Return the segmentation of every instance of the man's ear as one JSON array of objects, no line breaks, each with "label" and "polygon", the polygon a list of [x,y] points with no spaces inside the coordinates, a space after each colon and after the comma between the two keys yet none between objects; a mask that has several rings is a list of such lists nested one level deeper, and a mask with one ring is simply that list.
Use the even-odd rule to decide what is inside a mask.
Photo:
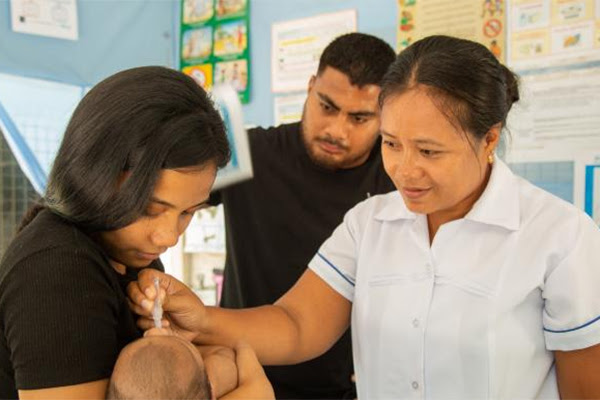
[{"label": "man's ear", "polygon": [[308,87],[308,92],[310,92],[315,83],[316,79],[316,75],[312,75],[310,79],[309,78]]}]

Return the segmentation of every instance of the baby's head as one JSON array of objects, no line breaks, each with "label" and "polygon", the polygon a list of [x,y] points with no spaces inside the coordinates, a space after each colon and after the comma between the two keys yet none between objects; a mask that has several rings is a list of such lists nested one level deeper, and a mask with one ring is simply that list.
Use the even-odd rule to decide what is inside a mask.
[{"label": "baby's head", "polygon": [[160,399],[212,399],[211,388],[201,355],[191,343],[177,336],[167,335],[152,335],[140,339],[126,346],[121,352],[118,358],[111,378],[107,395],[108,400]]}]

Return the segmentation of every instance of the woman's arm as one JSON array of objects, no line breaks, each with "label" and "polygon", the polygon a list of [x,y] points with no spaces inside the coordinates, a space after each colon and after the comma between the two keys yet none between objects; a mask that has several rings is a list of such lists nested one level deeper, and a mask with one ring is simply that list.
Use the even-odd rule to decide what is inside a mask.
[{"label": "woman's arm", "polygon": [[16,264],[14,272],[3,282],[3,290],[0,294],[5,326],[11,326],[3,333],[10,352],[15,382],[21,398],[55,398],[104,399],[108,380],[118,347],[118,340],[115,324],[119,321],[113,318],[118,308],[118,301],[110,284],[104,277],[102,269],[83,249],[79,253],[68,247],[60,247],[37,253]]},{"label": "woman's arm", "polygon": [[600,399],[600,369],[600,345],[596,345],[591,347],[579,350],[571,351],[554,351],[556,364],[557,378],[561,399]]},{"label": "woman's arm", "polygon": [[307,270],[295,285],[273,305],[240,310],[230,310],[219,308],[207,308],[206,323],[208,327],[201,331],[196,340],[201,342],[214,343],[222,341],[229,346],[240,340],[249,343],[256,352],[260,361],[264,365],[294,364],[314,358],[322,354],[334,344],[348,327],[350,319],[351,303],[336,292],[311,270]]},{"label": "woman's arm", "polygon": [[[213,307],[205,307],[195,294],[183,284],[174,278],[156,271],[146,270],[141,272],[136,283],[130,284],[128,291],[133,310],[139,314],[148,317],[156,294],[153,287],[153,277],[158,276],[165,293],[163,306],[168,320],[174,330],[198,344],[217,344],[232,347],[241,340],[247,343],[255,350],[261,364],[293,364],[317,357],[331,347],[349,326],[351,303],[328,285],[311,270],[306,270],[297,283],[273,305],[239,310],[231,310]],[[152,327],[151,319],[145,318],[138,323],[142,328],[147,329]]]},{"label": "woman's arm", "polygon": [[101,400],[105,399],[108,383],[108,379],[101,380],[74,385],[58,387],[32,390],[19,390],[19,399],[24,400],[76,400],[87,399],[92,400],[96,399]]}]

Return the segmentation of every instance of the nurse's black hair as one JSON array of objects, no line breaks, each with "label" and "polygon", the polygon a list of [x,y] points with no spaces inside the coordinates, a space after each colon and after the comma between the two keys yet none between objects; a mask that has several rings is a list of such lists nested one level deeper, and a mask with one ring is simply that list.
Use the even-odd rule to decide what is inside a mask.
[{"label": "nurse's black hair", "polygon": [[512,104],[519,100],[518,77],[498,61],[496,57],[483,45],[468,40],[439,35],[427,37],[414,43],[401,52],[391,65],[383,80],[379,100],[380,107],[389,98],[403,93],[414,88],[418,85],[423,85],[432,93],[431,98],[439,109],[446,114],[453,123],[457,123],[462,130],[470,133],[480,140],[486,135],[491,127],[499,123],[503,127]]},{"label": "nurse's black hair", "polygon": [[369,84],[380,85],[382,79],[389,65],[394,61],[396,54],[392,47],[384,41],[374,36],[362,33],[349,33],[340,36],[333,40],[324,50],[320,58],[317,75],[321,75],[328,66],[336,69],[345,74],[349,79],[352,85],[360,87]]},{"label": "nurse's black hair", "polygon": [[[230,157],[230,150],[222,119],[204,90],[185,74],[163,67],[139,67],[120,72],[100,82],[86,94],[72,115],[52,168],[43,202],[44,207],[85,229],[91,231],[116,229],[128,225],[140,217],[147,206],[161,169],[186,170],[200,170],[210,164],[220,168],[226,165]],[[30,221],[41,207],[39,206],[24,218],[21,229]]]}]

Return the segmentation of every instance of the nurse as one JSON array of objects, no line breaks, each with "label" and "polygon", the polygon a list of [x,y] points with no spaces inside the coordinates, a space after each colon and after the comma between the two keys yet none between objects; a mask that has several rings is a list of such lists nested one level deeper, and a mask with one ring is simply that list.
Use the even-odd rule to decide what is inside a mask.
[{"label": "nurse", "polygon": [[[251,343],[263,364],[294,363],[315,357],[328,349],[351,322],[359,399],[417,398],[600,398],[600,295],[600,232],[588,215],[515,175],[494,155],[511,106],[519,98],[517,78],[483,46],[470,41],[434,35],[414,43],[399,55],[384,78],[380,100],[383,161],[398,191],[370,198],[352,209],[320,249],[297,284],[272,306],[236,311],[205,307],[183,285],[161,274],[161,292],[170,325],[197,342],[231,344],[240,337]],[[143,273],[128,291],[137,312],[148,316],[156,294],[152,287],[153,270]],[[144,328],[152,325],[145,317],[138,322]]]}]

